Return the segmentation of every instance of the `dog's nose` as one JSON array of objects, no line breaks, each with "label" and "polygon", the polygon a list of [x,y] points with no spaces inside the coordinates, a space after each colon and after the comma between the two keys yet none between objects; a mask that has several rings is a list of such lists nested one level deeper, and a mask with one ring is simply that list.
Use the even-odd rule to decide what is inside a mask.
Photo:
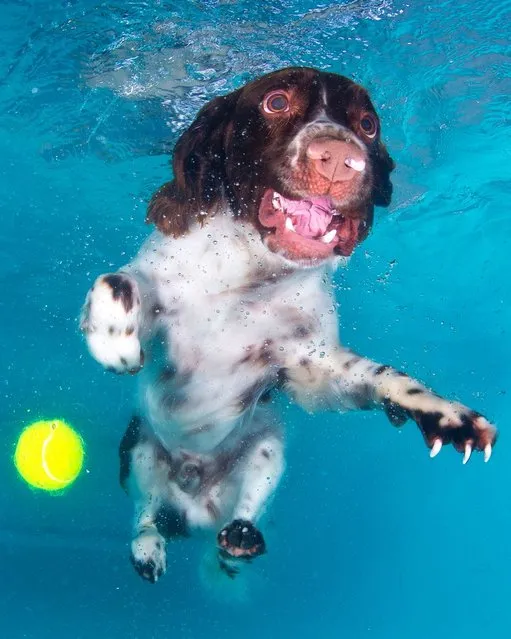
[{"label": "dog's nose", "polygon": [[312,163],[316,171],[322,176],[332,182],[345,181],[351,180],[354,176],[361,173],[365,170],[366,164],[365,157],[363,151],[353,144],[345,141],[329,138],[317,138],[311,142],[307,148],[306,153],[308,158]]}]

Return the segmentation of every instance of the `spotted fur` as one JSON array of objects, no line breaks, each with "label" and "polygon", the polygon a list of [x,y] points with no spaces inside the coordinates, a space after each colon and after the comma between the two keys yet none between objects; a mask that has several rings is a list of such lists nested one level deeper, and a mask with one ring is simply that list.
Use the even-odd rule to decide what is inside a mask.
[{"label": "spotted fur", "polygon": [[[256,526],[284,471],[284,435],[270,393],[285,392],[306,410],[382,409],[396,427],[411,419],[416,422],[434,454],[442,443],[452,443],[458,451],[484,450],[487,458],[496,438],[496,430],[484,417],[460,404],[443,399],[406,374],[354,354],[340,345],[331,274],[343,257],[305,262],[281,255],[266,242],[267,234],[245,208],[236,208],[233,190],[226,197],[229,181],[218,192],[215,179],[228,179],[224,164],[234,160],[207,150],[208,139],[219,135],[220,124],[232,138],[228,117],[241,92],[205,110],[180,144],[177,153],[192,153],[176,165],[176,183],[157,194],[150,212],[160,228],[151,235],[134,260],[116,274],[101,275],[89,292],[82,313],[81,325],[91,354],[105,367],[119,373],[138,372],[137,416],[133,419],[120,446],[121,481],[135,503],[132,561],[139,574],[153,583],[166,571],[166,541],[176,535],[185,536],[199,528],[218,533],[219,565],[230,577],[237,573],[236,562],[262,554],[266,545]],[[367,201],[360,207],[365,213],[390,190],[375,167],[371,174],[379,186],[375,191],[370,182],[362,184]],[[324,101],[351,91],[352,84],[336,83],[329,73],[322,92],[309,89]],[[205,183],[210,192],[198,183],[208,170],[215,172]],[[376,168],[383,145],[373,158],[369,149],[367,157]],[[289,148],[295,155],[298,141],[294,139]],[[307,88],[308,72],[299,76]],[[188,179],[193,181],[185,203]],[[200,217],[200,207],[206,207],[206,215]],[[307,117],[314,118],[314,111],[309,108]]]}]

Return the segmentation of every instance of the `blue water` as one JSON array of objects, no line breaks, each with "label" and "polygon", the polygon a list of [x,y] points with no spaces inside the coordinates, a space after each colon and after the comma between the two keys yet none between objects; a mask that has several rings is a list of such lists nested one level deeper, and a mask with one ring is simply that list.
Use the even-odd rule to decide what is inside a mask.
[{"label": "blue water", "polygon": [[[511,523],[509,423],[510,417],[511,306],[509,297],[510,243],[511,4],[509,0],[320,2],[316,0],[251,1],[5,0],[0,5],[0,259],[0,425],[0,636],[10,639],[187,638],[335,637],[381,639],[508,638],[511,632]],[[275,502],[267,532],[270,553],[255,566],[243,601],[219,601],[203,588],[196,572],[202,549],[197,541],[174,547],[166,578],[154,588],[140,580],[127,562],[131,506],[117,483],[117,444],[129,418],[133,381],[103,373],[87,354],[77,329],[77,317],[85,292],[95,276],[125,263],[149,231],[143,222],[147,199],[169,175],[167,151],[204,101],[259,74],[289,64],[309,64],[349,75],[367,86],[381,114],[386,139],[396,161],[394,202],[389,212],[379,211],[372,236],[359,248],[348,269],[337,277],[344,342],[367,356],[406,369],[439,391],[484,412],[501,427],[501,438],[490,465],[477,456],[464,468],[457,453],[446,449],[432,462],[414,425],[395,431],[380,413],[306,417],[292,406],[286,413],[291,432],[287,474]],[[32,418],[64,416],[84,435],[88,452],[86,471],[66,495],[58,498],[32,493],[17,477],[10,458],[18,432]]]}]

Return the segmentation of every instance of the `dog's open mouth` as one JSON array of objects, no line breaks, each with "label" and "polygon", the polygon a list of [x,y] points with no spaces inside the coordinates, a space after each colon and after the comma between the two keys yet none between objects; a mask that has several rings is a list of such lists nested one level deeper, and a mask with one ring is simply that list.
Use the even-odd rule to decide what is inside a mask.
[{"label": "dog's open mouth", "polygon": [[270,249],[292,259],[323,260],[335,254],[346,256],[351,255],[357,243],[364,220],[357,218],[347,217],[336,210],[334,202],[329,196],[313,196],[300,200],[288,199],[273,190],[267,190],[263,196],[259,210],[259,221],[264,227],[272,230],[267,237],[266,241]]}]

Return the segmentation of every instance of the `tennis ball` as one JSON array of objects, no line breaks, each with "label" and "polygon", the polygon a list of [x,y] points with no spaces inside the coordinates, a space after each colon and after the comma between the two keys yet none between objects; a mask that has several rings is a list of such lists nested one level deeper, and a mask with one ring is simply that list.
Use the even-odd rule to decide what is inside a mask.
[{"label": "tennis ball", "polygon": [[17,443],[14,458],[15,465],[21,477],[32,487],[51,492],[61,491],[74,482],[82,468],[84,456],[84,448],[82,439],[68,424],[60,420],[42,420],[34,423],[26,427],[22,432]]}]

